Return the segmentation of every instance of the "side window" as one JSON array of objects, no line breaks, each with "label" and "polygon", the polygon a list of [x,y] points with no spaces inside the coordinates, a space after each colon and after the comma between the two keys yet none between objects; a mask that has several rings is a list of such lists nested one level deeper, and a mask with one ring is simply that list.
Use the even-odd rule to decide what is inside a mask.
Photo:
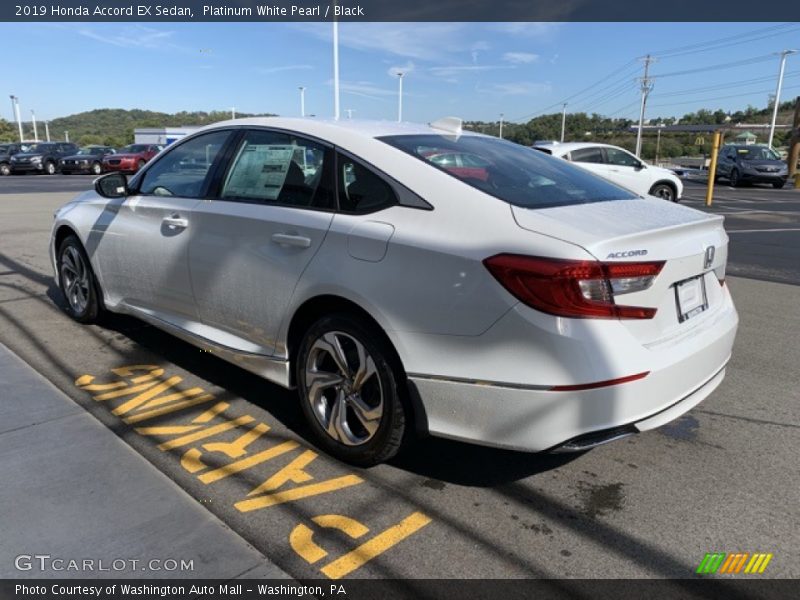
[{"label": "side window", "polygon": [[606,148],[606,152],[608,163],[613,165],[620,166],[635,167],[639,165],[640,161],[630,154],[622,150],[615,148]]},{"label": "side window", "polygon": [[398,204],[398,198],[389,184],[381,177],[357,161],[337,152],[337,170],[339,207],[341,212],[350,213],[361,213],[372,212]]},{"label": "side window", "polygon": [[220,194],[221,199],[246,201],[311,208],[330,209],[334,208],[334,195],[331,183],[332,171],[332,151],[315,142],[292,134],[261,130],[250,130],[245,133],[226,176]]},{"label": "side window", "polygon": [[218,131],[201,135],[181,144],[155,162],[145,173],[139,188],[140,194],[163,196],[177,196],[191,198],[199,198],[203,193],[207,177],[224,144],[230,136],[230,131]]},{"label": "side window", "polygon": [[591,148],[586,148],[575,150],[570,153],[570,159],[575,162],[592,163],[603,163],[604,161],[601,148],[597,147],[589,147]]}]

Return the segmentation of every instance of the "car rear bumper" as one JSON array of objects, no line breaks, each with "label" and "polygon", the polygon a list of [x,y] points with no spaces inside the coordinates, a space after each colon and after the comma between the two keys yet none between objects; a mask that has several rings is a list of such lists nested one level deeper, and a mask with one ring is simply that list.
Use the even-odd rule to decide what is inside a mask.
[{"label": "car rear bumper", "polygon": [[[691,409],[713,392],[723,379],[738,325],[738,317],[727,293],[726,303],[686,339],[670,340],[655,348],[640,347],[637,358],[645,361],[632,363],[628,375],[649,371],[647,375],[634,381],[592,389],[553,391],[550,386],[520,385],[409,374],[409,380],[416,389],[427,420],[427,429],[433,435],[496,447],[535,452],[555,449],[578,450],[627,435],[661,426]],[[612,364],[614,358],[597,356],[596,360]],[[563,360],[583,360],[584,356],[563,356]],[[606,379],[621,377],[615,368]]]}]

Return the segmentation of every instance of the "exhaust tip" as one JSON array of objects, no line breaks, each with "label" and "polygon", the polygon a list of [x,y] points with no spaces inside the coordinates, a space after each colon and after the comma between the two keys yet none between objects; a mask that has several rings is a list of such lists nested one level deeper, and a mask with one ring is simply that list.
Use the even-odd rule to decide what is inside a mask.
[{"label": "exhaust tip", "polygon": [[632,424],[627,426],[619,427],[593,432],[574,438],[551,450],[551,453],[570,453],[583,451],[631,436],[639,432]]}]

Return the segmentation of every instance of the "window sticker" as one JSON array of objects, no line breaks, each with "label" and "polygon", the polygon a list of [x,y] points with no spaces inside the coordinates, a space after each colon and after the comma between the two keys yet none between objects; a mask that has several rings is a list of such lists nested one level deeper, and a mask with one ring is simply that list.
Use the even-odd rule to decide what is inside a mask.
[{"label": "window sticker", "polygon": [[244,146],[230,174],[226,183],[223,196],[228,197],[258,198],[260,199],[277,200],[286,179],[290,164],[296,147],[289,145],[258,145],[254,144]]}]

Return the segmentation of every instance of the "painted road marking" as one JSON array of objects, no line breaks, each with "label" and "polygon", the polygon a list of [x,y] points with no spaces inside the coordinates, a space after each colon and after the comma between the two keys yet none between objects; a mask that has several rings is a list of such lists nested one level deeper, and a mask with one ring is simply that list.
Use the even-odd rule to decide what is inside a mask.
[{"label": "painted road marking", "polygon": [[[95,377],[86,373],[75,380],[76,387],[93,394],[94,401],[106,404],[122,400],[109,411],[127,424],[136,425],[133,430],[142,436],[163,438],[156,447],[163,452],[187,448],[180,454],[179,463],[183,470],[208,485],[293,452],[298,453],[290,462],[247,493],[247,497],[233,504],[238,511],[246,513],[341,490],[364,483],[363,478],[351,473],[318,482],[309,470],[319,455],[295,440],[283,440],[269,447],[251,451],[256,446],[270,439],[270,425],[259,422],[249,414],[230,418],[224,412],[231,406],[199,387],[180,389],[183,379],[179,376],[166,376],[163,368],[156,365],[133,365],[114,368],[110,371],[121,379],[108,382],[96,382]],[[427,525],[432,520],[420,512],[414,512],[397,524],[388,528],[320,569],[321,574],[333,579],[340,579],[355,571]],[[302,521],[292,529],[288,541],[294,552],[309,564],[314,564],[329,554],[312,540],[313,530]],[[370,530],[365,524],[344,515],[319,515],[308,517],[311,523],[324,530],[337,530],[355,541],[363,538]],[[167,425],[138,425],[145,421],[180,411],[195,410],[206,404],[212,405],[186,423]],[[208,454],[223,455],[233,460],[227,464],[212,468],[202,459]],[[233,430],[243,430],[233,441],[221,441],[215,437]]]}]

